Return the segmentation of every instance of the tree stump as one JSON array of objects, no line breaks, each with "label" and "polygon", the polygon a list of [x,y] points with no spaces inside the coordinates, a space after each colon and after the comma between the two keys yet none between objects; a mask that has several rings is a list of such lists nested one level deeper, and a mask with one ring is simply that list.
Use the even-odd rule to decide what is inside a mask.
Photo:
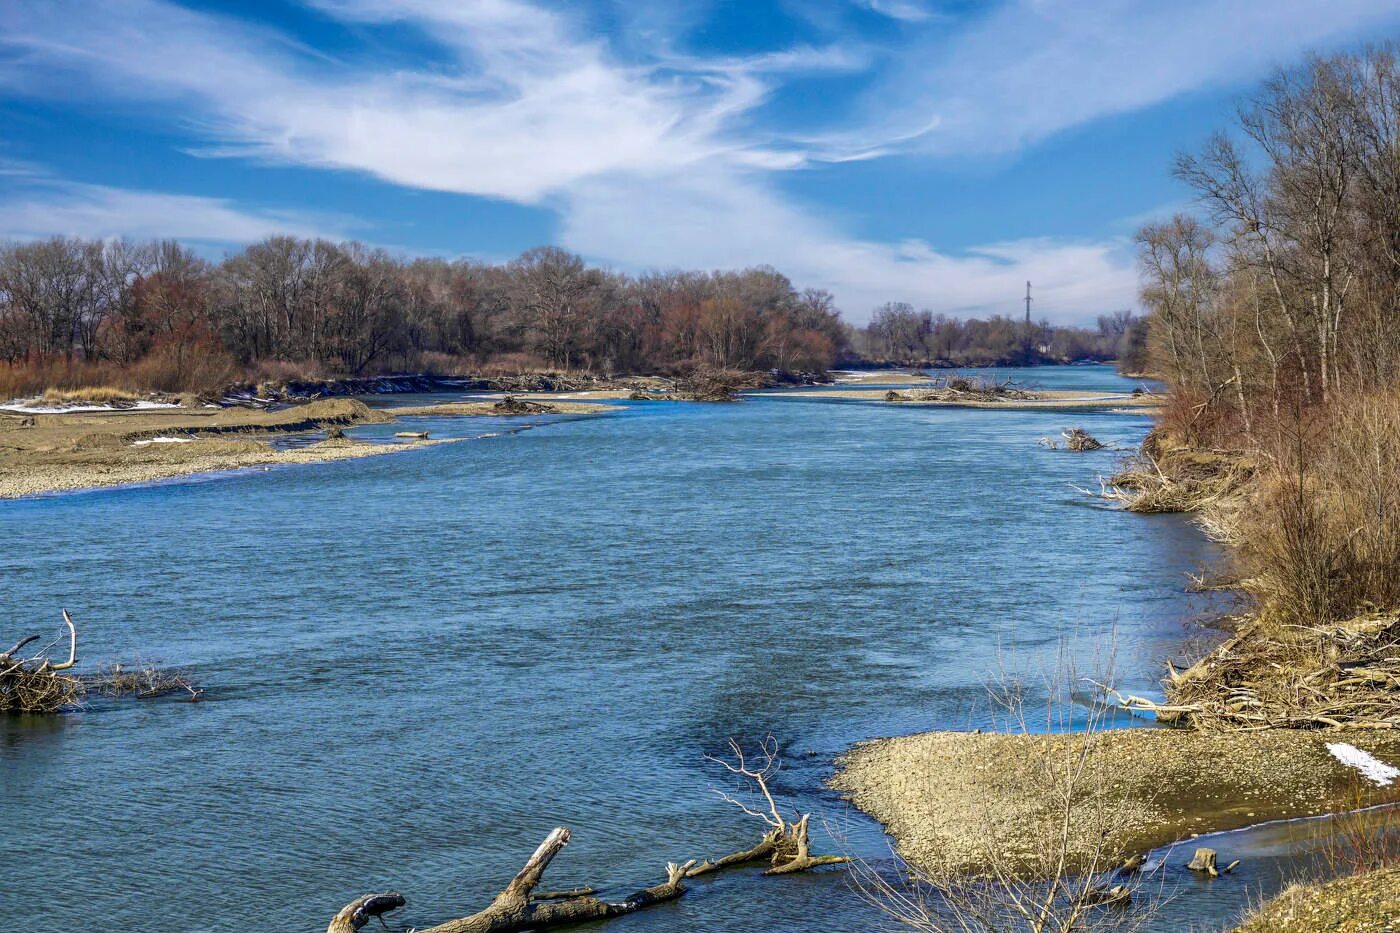
[{"label": "tree stump", "polygon": [[1206,847],[1201,847],[1196,849],[1192,859],[1187,866],[1189,870],[1206,873],[1211,877],[1217,877],[1222,874],[1227,874],[1233,871],[1239,864],[1239,860],[1233,861],[1222,869],[1218,868],[1217,860],[1218,856],[1216,850]]}]

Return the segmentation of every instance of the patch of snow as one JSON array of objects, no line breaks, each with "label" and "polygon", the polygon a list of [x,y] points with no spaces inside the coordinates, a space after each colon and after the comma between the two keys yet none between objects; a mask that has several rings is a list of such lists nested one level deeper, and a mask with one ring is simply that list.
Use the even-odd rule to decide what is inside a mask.
[{"label": "patch of snow", "polygon": [[1400,774],[1400,769],[1379,760],[1369,753],[1348,743],[1326,743],[1329,752],[1342,764],[1358,771],[1377,786],[1391,786]]},{"label": "patch of snow", "polygon": [[4,405],[0,405],[0,410],[9,411],[21,414],[58,414],[92,412],[120,412],[159,409],[181,408],[178,403],[157,402],[145,400],[139,401],[129,406],[118,407],[109,405],[35,406],[25,402],[16,400]]},{"label": "patch of snow", "polygon": [[147,439],[137,440],[133,442],[133,446],[143,446],[155,443],[188,443],[193,442],[193,438],[180,438],[163,436]]}]

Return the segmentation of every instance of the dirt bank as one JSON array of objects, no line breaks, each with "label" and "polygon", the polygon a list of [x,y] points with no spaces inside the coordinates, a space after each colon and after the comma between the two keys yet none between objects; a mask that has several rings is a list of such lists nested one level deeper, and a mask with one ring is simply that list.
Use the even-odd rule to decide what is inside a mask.
[{"label": "dirt bank", "polygon": [[[1363,780],[1359,771],[1342,764],[1327,748],[1326,742],[1346,742],[1387,762],[1400,762],[1400,737],[1381,733],[1320,733],[1283,730],[1249,733],[1213,734],[1156,728],[1095,733],[1089,754],[1084,806],[1097,818],[1075,821],[1070,850],[1082,859],[1096,840],[1089,837],[1106,828],[1106,845],[1120,858],[1202,833],[1235,828],[1275,819],[1317,815],[1357,806],[1400,800],[1400,786],[1377,787]],[[1065,759],[1067,744],[1085,741],[1082,735],[1045,736],[936,732],[859,744],[843,760],[833,785],[885,826],[896,839],[899,854],[912,863],[975,871],[989,848],[1006,853],[1030,850],[1049,831],[1053,816],[1052,792],[1044,780],[1046,764]]]},{"label": "dirt bank", "polygon": [[[273,412],[240,408],[193,407],[57,414],[20,415],[0,412],[0,499],[95,487],[147,482],[178,476],[267,465],[325,462],[396,453],[451,441],[420,439],[408,443],[370,444],[340,437],[295,450],[276,451],[262,440],[275,436],[395,421],[394,415],[502,414],[491,402],[403,409],[392,413],[370,408],[358,400],[335,397]],[[607,406],[550,403],[551,408],[562,413],[590,413],[610,410]]]},{"label": "dirt bank", "polygon": [[1298,884],[1291,886],[1252,914],[1234,933],[1317,933],[1324,930],[1333,933],[1390,933],[1400,928],[1400,868],[1389,868],[1318,884]]}]

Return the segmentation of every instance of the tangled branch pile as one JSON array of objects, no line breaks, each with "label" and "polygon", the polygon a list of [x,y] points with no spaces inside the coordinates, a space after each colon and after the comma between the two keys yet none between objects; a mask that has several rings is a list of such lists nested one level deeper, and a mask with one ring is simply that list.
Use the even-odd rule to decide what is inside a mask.
[{"label": "tangled branch pile", "polygon": [[1400,653],[1400,616],[1390,615],[1319,626],[1272,626],[1255,620],[1184,673],[1170,672],[1165,711],[1158,707],[1158,719],[1177,721],[1207,730],[1286,728],[1400,728]]},{"label": "tangled branch pile", "polygon": [[[1074,452],[1088,452],[1103,449],[1105,445],[1082,428],[1078,427],[1062,429],[1061,435],[1065,442],[1065,449]],[[1045,437],[1040,440],[1040,445],[1053,450],[1058,448],[1058,443],[1051,438]]]},{"label": "tangled branch pile", "polygon": [[1075,452],[1084,452],[1102,449],[1105,445],[1080,427],[1073,427],[1062,431],[1062,436],[1065,440],[1066,448]]},{"label": "tangled branch pile", "polygon": [[0,711],[29,712],[54,712],[75,703],[83,692],[83,685],[78,678],[66,672],[76,664],[76,631],[66,610],[63,614],[69,637],[69,655],[66,661],[55,663],[49,653],[59,642],[51,643],[28,658],[16,658],[17,654],[30,644],[41,639],[37,634],[24,637],[0,656]]},{"label": "tangled branch pile", "polygon": [[517,399],[513,396],[508,395],[493,405],[493,410],[498,413],[505,414],[541,414],[554,412],[555,408],[549,405]]},{"label": "tangled branch pile", "polygon": [[1036,393],[1018,388],[1012,381],[980,376],[949,376],[934,378],[927,388],[917,388],[902,392],[892,390],[885,395],[886,401],[896,402],[907,401],[930,402],[993,402],[1017,400],[1031,400],[1041,397]]},{"label": "tangled branch pile", "polygon": [[1168,446],[1159,432],[1153,431],[1143,443],[1141,453],[1107,481],[1103,488],[1104,497],[1121,503],[1127,511],[1143,514],[1193,512],[1204,515],[1210,509],[1206,522],[1217,521],[1242,506],[1246,486],[1256,473],[1252,460],[1233,453]]},{"label": "tangled branch pile", "polygon": [[[68,612],[63,610],[65,634],[28,657],[19,657],[20,651],[42,637],[36,634],[24,637],[0,656],[0,712],[54,713],[76,706],[89,690],[108,697],[128,696],[142,699],[158,697],[182,691],[187,692],[192,702],[203,696],[183,672],[163,670],[147,663],[129,667],[116,663],[90,674],[69,673],[77,663],[76,628]],[[55,662],[51,653],[67,640],[67,660]]]},{"label": "tangled branch pile", "polygon": [[139,662],[131,666],[115,663],[99,669],[96,673],[81,678],[82,685],[105,696],[114,697],[127,696],[142,699],[153,698],[183,691],[189,694],[191,701],[198,701],[204,691],[193,685],[186,673],[176,670],[163,669],[151,664]]}]

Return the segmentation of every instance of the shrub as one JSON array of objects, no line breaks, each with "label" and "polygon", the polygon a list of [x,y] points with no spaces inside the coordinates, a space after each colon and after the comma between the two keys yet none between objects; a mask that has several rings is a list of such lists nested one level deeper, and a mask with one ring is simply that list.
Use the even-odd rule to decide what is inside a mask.
[{"label": "shrub", "polygon": [[1328,407],[1323,418],[1311,423],[1298,422],[1282,432],[1269,459],[1275,465],[1262,476],[1255,506],[1243,516],[1237,536],[1245,585],[1272,615],[1307,624],[1321,624],[1368,611],[1400,609],[1400,400],[1390,393],[1338,398]]}]

